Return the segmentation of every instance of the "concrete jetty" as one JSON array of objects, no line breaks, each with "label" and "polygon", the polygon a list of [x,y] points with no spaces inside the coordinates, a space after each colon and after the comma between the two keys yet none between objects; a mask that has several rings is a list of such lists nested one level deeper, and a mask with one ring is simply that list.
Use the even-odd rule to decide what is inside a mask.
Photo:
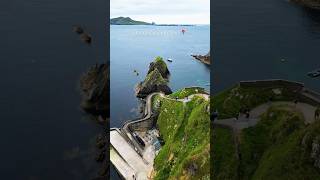
[{"label": "concrete jetty", "polygon": [[110,159],[112,163],[116,168],[125,180],[126,179],[147,180],[148,178],[148,174],[147,173],[152,171],[152,166],[148,165],[142,157],[137,153],[135,149],[125,138],[122,133],[119,129],[111,129],[110,132],[110,142],[111,146],[110,153]]}]

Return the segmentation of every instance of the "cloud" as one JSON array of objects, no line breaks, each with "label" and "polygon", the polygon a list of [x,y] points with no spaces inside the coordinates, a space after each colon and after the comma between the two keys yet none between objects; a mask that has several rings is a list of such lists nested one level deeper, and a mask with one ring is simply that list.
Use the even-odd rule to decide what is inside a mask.
[{"label": "cloud", "polygon": [[116,17],[121,16],[130,17],[134,19],[139,20],[151,22],[153,21],[157,23],[188,24],[210,24],[210,0],[111,0],[110,4],[111,8],[111,17]]}]

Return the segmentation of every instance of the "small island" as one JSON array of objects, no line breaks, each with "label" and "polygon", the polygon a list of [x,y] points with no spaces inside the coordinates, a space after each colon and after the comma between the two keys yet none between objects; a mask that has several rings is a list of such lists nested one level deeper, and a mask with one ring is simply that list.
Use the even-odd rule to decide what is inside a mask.
[{"label": "small island", "polygon": [[157,24],[154,22],[150,23],[142,21],[134,20],[132,18],[128,17],[118,17],[114,18],[111,18],[110,21],[110,25],[144,25],[161,26],[195,26],[191,24]]},{"label": "small island", "polygon": [[141,21],[137,21],[132,19],[129,17],[119,17],[115,18],[111,18],[110,20],[110,24],[113,25],[151,25],[154,23],[149,23]]},{"label": "small island", "polygon": [[148,73],[144,81],[139,83],[136,87],[135,92],[136,90],[136,96],[140,98],[144,98],[150,94],[154,92],[162,92],[166,94],[171,94],[172,92],[169,86],[168,87],[169,77],[170,73],[165,62],[164,62],[163,58],[159,57],[157,57],[154,62],[151,62],[150,64]]}]

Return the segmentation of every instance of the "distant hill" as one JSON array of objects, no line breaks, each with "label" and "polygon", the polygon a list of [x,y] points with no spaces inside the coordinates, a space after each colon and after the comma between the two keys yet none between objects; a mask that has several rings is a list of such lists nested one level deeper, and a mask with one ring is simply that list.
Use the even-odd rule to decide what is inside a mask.
[{"label": "distant hill", "polygon": [[110,24],[113,25],[151,25],[153,24],[141,21],[138,21],[134,20],[129,17],[116,17],[118,18],[113,18],[110,20]]}]

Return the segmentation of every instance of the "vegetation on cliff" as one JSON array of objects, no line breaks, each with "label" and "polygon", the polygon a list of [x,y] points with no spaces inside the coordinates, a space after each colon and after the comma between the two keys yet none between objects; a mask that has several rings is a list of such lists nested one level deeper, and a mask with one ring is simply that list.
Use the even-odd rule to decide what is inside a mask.
[{"label": "vegetation on cliff", "polygon": [[[320,179],[320,122],[317,121],[311,124],[305,124],[304,116],[293,106],[283,104],[272,106],[264,113],[260,116],[260,120],[255,126],[244,129],[238,132],[232,130],[226,127],[220,126],[214,127],[212,140],[213,152],[212,169],[213,179],[250,179],[254,180],[263,179],[291,179],[295,180],[304,179]],[[235,113],[240,111],[242,102],[245,106],[254,107],[268,101],[271,96],[275,100],[291,100],[296,97],[291,95],[289,89],[269,88],[240,88],[238,86],[219,94],[213,98],[215,108],[219,109],[223,113],[223,117],[234,117]]]},{"label": "vegetation on cliff", "polygon": [[165,143],[159,153],[156,157],[154,166],[155,174],[154,179],[210,179],[210,125],[209,106],[210,102],[202,97],[198,96],[193,97],[190,101],[186,102],[177,101],[173,99],[164,98],[159,96],[156,96],[153,101],[155,109],[158,113],[157,122],[157,126]]},{"label": "vegetation on cliff", "polygon": [[207,94],[207,93],[204,88],[198,87],[193,87],[189,88],[184,88],[173,93],[169,95],[170,97],[175,98],[182,99],[193,94]]},{"label": "vegetation on cliff", "polygon": [[168,79],[170,74],[166,64],[162,58],[161,57],[157,57],[154,62],[151,62],[150,64],[148,73],[144,81],[139,83],[136,87],[136,93],[137,97],[141,97],[141,98],[145,97],[151,93],[156,92],[162,92],[166,94],[168,94],[172,93],[172,92],[168,85],[169,80]]},{"label": "vegetation on cliff", "polygon": [[271,87],[241,87],[237,85],[214,96],[212,104],[213,104],[212,110],[218,110],[220,119],[236,117],[240,111],[242,111],[247,108],[251,109],[270,100],[275,101],[291,101],[295,100],[296,96],[293,92],[285,87],[275,86]]},{"label": "vegetation on cliff", "polygon": [[144,22],[142,21],[138,21],[134,20],[129,17],[116,17],[118,18],[114,18],[110,19],[110,24],[113,25],[151,25],[151,23]]},{"label": "vegetation on cliff", "polygon": [[215,127],[212,134],[213,135],[212,140],[213,143],[211,156],[212,155],[211,163],[213,179],[223,180],[225,179],[232,180],[236,180],[237,178],[237,170],[239,162],[236,156],[236,152],[235,148],[234,139],[232,132],[232,130],[225,128]]}]

